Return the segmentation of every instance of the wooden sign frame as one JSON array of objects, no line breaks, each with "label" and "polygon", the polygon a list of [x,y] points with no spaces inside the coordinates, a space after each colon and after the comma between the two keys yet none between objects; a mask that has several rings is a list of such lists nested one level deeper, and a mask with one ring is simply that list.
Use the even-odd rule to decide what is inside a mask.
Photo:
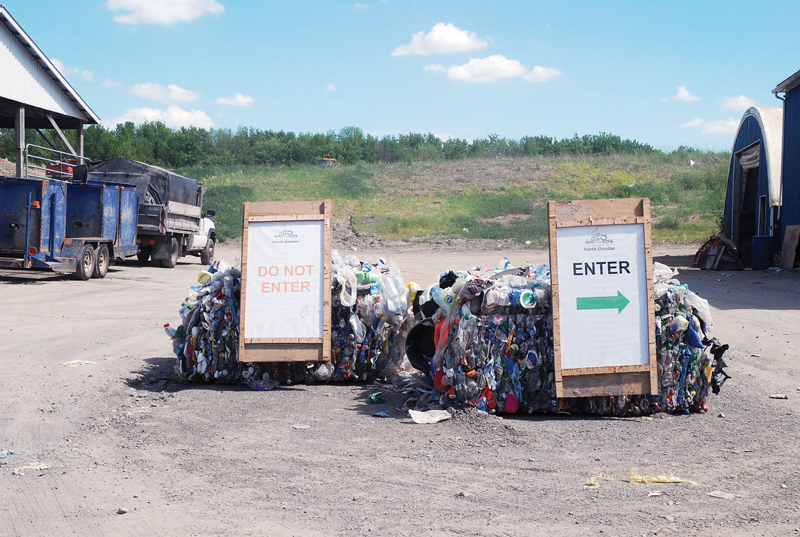
[{"label": "wooden sign frame", "polygon": [[[552,291],[554,354],[556,394],[559,398],[647,394],[658,395],[659,389],[655,334],[655,323],[650,199],[645,198],[571,201],[548,201],[551,280]],[[562,369],[561,336],[561,316],[560,312],[557,243],[557,229],[572,227],[593,227],[608,225],[642,225],[644,233],[644,251],[646,276],[649,364]]]},{"label": "wooden sign frame", "polygon": [[[332,206],[330,200],[318,201],[272,202],[244,203],[243,215],[241,296],[240,301],[240,325],[238,355],[240,362],[330,361],[331,352],[331,284]],[[323,336],[319,338],[247,338],[246,323],[249,229],[251,223],[264,222],[284,222],[317,221],[324,221],[323,230]]]}]

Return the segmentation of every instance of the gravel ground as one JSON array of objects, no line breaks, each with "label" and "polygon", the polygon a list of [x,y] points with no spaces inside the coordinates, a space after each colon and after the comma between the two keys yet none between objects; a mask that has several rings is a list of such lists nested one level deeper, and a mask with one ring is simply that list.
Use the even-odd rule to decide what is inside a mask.
[{"label": "gravel ground", "polygon": [[[800,273],[706,272],[690,268],[694,247],[655,247],[656,259],[681,269],[680,280],[712,303],[716,337],[732,346],[726,357],[731,377],[720,395],[710,397],[710,413],[685,416],[658,415],[651,421],[557,415],[503,418],[472,411],[458,411],[453,419],[433,425],[417,425],[395,408],[407,398],[388,384],[288,386],[266,392],[207,384],[185,384],[177,381],[163,324],[178,322],[177,309],[201,268],[196,258],[185,258],[172,270],[126,262],[112,267],[106,279],[81,282],[48,274],[0,274],[0,339],[2,343],[0,389],[0,449],[15,452],[0,460],[0,535],[278,535],[604,535],[800,535],[798,442],[800,424],[798,342]],[[407,282],[431,283],[441,270],[491,264],[506,254],[516,263],[548,261],[546,251],[496,249],[504,245],[447,244],[429,245],[357,245],[363,260],[384,256],[398,262]],[[643,475],[672,474],[695,483],[629,484],[632,467]],[[235,246],[220,244],[217,256],[232,262],[240,256]],[[366,398],[377,390],[386,394],[386,403],[370,404]],[[33,462],[50,466],[44,470],[13,471]],[[736,495],[728,500],[707,495],[716,490]],[[390,418],[372,417],[379,410],[389,410]],[[595,475],[599,487],[584,486]],[[789,399],[769,399],[780,392]]]}]

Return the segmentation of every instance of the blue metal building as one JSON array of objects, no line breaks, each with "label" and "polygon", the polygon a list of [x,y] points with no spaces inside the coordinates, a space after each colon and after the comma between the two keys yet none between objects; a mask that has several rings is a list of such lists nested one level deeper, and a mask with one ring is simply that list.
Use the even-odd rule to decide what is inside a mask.
[{"label": "blue metal building", "polygon": [[738,128],[731,154],[724,211],[725,220],[723,230],[739,248],[741,256],[746,263],[752,262],[755,269],[768,260],[770,266],[773,254],[780,250],[781,226],[781,169],[783,137],[783,115],[780,107],[751,107],[744,114]]},{"label": "blue metal building", "polygon": [[784,102],[783,113],[784,130],[783,135],[783,164],[782,168],[783,186],[781,226],[781,237],[785,237],[786,225],[800,225],[800,70],[778,85],[772,92],[780,99],[780,93],[785,95],[781,98]]}]

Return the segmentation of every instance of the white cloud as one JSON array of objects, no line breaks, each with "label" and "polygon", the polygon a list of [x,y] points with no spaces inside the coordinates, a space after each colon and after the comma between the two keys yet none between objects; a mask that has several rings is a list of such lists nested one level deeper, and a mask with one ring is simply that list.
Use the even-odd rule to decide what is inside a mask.
[{"label": "white cloud", "polygon": [[546,82],[562,74],[561,72],[554,68],[551,68],[539,66],[534,66],[534,68],[523,76],[523,79],[533,82]]},{"label": "white cloud", "polygon": [[683,102],[695,102],[700,100],[700,97],[693,95],[687,90],[685,86],[678,86],[677,92],[674,96],[667,98],[662,98],[661,101],[666,102],[671,100]]},{"label": "white cloud", "polygon": [[410,44],[399,46],[392,52],[392,56],[417,55],[426,55],[438,53],[447,53],[460,52],[488,48],[489,41],[478,38],[476,33],[460,29],[452,24],[437,23],[428,34],[422,31],[412,35],[412,39]]},{"label": "white cloud", "polygon": [[170,106],[166,110],[149,108],[133,108],[126,111],[123,115],[118,118],[110,120],[103,120],[102,123],[106,128],[113,129],[116,125],[130,121],[136,124],[140,124],[146,121],[162,121],[168,128],[193,127],[208,129],[213,128],[213,122],[209,116],[203,111],[197,110],[186,111],[176,106]]},{"label": "white cloud", "polygon": [[78,75],[86,81],[93,82],[96,76],[94,72],[87,70],[80,70],[79,68],[65,65],[61,60],[54,58],[49,59],[52,63],[61,74],[66,77],[71,77],[75,75]]},{"label": "white cloud", "polygon": [[64,64],[61,60],[55,58],[51,58],[50,60],[59,72],[65,77],[77,74],[79,73],[79,69],[74,67],[69,67]]},{"label": "white cloud", "polygon": [[[456,81],[481,83],[492,82],[503,79],[520,77],[525,80],[534,82],[541,81],[548,81],[562,74],[558,69],[535,66],[532,70],[528,70],[523,64],[516,60],[510,60],[501,55],[493,55],[485,58],[471,58],[469,62],[462,65],[450,66],[446,71],[449,78]],[[433,65],[424,67],[425,70],[434,71],[445,70],[439,66]]]},{"label": "white cloud", "polygon": [[329,84],[325,86],[322,88],[326,90],[332,92],[337,90],[336,86],[333,84]]},{"label": "white cloud", "polygon": [[427,65],[423,67],[424,72],[425,71],[436,72],[447,72],[447,68],[446,68],[440,64],[430,64],[432,65]]},{"label": "white cloud", "polygon": [[171,104],[177,104],[187,102],[196,102],[199,98],[199,93],[184,89],[174,84],[170,84],[166,87],[153,83],[141,83],[133,86],[131,89],[132,94],[140,97]]},{"label": "white cloud", "polygon": [[107,79],[102,83],[102,87],[106,89],[114,88],[118,88],[121,87],[121,81],[117,80]]},{"label": "white cloud", "polygon": [[683,125],[684,128],[701,128],[703,134],[735,134],[740,122],[736,119],[718,120],[706,121],[701,118],[696,118],[691,120]]},{"label": "white cloud", "polygon": [[756,106],[755,101],[743,95],[739,95],[738,97],[723,97],[721,108],[725,110],[731,110],[743,112],[749,108]]},{"label": "white cloud", "polygon": [[356,3],[355,2],[354,7],[355,9],[360,10],[366,9],[370,6],[366,4]]},{"label": "white cloud", "polygon": [[115,14],[113,20],[118,23],[135,25],[142,24],[153,24],[170,25],[177,22],[190,22],[208,13],[219,15],[224,12],[224,6],[215,0],[107,0],[106,7],[113,12],[127,12],[122,14]]},{"label": "white cloud", "polygon": [[255,100],[250,96],[248,96],[238,93],[233,97],[229,98],[223,97],[218,98],[216,102],[218,104],[230,106],[247,107],[251,106]]}]

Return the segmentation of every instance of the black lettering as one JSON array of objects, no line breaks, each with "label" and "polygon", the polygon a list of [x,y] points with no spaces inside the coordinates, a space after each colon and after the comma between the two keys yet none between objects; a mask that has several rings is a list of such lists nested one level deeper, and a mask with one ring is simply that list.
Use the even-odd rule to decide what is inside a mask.
[{"label": "black lettering", "polygon": [[608,261],[608,273],[609,275],[613,274],[617,274],[617,262],[610,261],[609,263]]},{"label": "black lettering", "polygon": [[607,264],[605,263],[607,262],[598,262],[599,269],[600,275],[603,275],[603,265]]},{"label": "black lettering", "polygon": [[576,277],[584,274],[581,272],[581,263],[573,263],[573,273]]},{"label": "black lettering", "polygon": [[585,263],[584,266],[585,275],[589,275],[590,272],[593,276],[595,273],[595,266],[593,262],[590,267],[589,263]]},{"label": "black lettering", "polygon": [[629,265],[629,262],[625,261],[620,261],[619,264],[619,269],[620,275],[624,269],[626,273],[630,274],[630,270],[628,269]]}]

